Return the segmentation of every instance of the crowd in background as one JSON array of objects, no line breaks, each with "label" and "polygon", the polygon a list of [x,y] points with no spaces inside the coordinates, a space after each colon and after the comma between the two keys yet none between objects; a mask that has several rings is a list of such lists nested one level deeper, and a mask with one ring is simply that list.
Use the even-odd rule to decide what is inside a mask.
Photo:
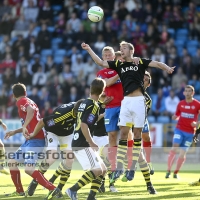
[{"label": "crowd in background", "polygon": [[[112,46],[116,51],[119,50],[119,42],[124,40],[133,44],[135,48],[135,56],[147,58],[163,62],[171,66],[176,66],[175,74],[169,75],[164,71],[151,68],[149,70],[152,76],[152,84],[148,91],[153,100],[152,110],[150,114],[156,119],[162,116],[171,116],[175,111],[177,103],[184,98],[183,91],[185,85],[190,84],[195,87],[197,98],[200,93],[200,50],[199,46],[200,32],[200,1],[168,0],[111,0],[107,1],[103,0],[56,0],[52,1],[42,0],[1,0],[0,11],[0,118],[8,119],[17,117],[17,110],[15,105],[15,101],[12,97],[11,88],[12,84],[19,82],[24,83],[27,87],[27,95],[36,102],[40,109],[42,117],[51,113],[54,107],[64,103],[88,97],[90,83],[96,76],[97,71],[101,69],[91,59],[86,52],[81,49],[81,43],[84,42],[88,43],[100,57],[102,48],[107,45]],[[87,12],[90,7],[96,5],[102,7],[104,11],[104,19],[98,23],[91,22],[87,17]]]}]

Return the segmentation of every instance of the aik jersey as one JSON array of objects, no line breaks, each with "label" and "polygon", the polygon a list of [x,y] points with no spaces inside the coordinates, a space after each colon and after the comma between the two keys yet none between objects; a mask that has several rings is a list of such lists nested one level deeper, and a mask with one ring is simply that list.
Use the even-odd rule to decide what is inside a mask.
[{"label": "aik jersey", "polygon": [[152,102],[151,97],[149,96],[147,92],[146,91],[144,95],[146,104],[147,113],[148,115],[150,108],[151,110]]},{"label": "aik jersey", "polygon": [[[104,117],[100,119],[95,125],[93,134],[94,136],[98,136],[98,137],[107,135],[104,122]],[[103,114],[105,111],[105,106],[99,99],[98,103],[100,108],[99,113],[99,114]]]},{"label": "aik jersey", "polygon": [[43,123],[44,121],[46,131],[52,132],[53,133],[58,136],[67,136],[73,133],[74,129],[74,124],[76,120],[76,118],[77,117],[73,116],[73,110],[75,103],[76,102],[70,102],[72,103],[64,104],[58,107],[53,111],[52,115],[43,118]]},{"label": "aik jersey", "polygon": [[72,142],[72,149],[75,150],[79,150],[84,148],[89,147],[89,145],[84,136],[81,129],[81,123],[83,123],[87,124],[90,132],[92,136],[92,134],[94,130],[94,126],[98,118],[99,114],[99,106],[97,102],[92,99],[88,98],[80,104],[78,111],[76,125]]},{"label": "aik jersey", "polygon": [[141,88],[141,89],[144,94],[144,87],[143,80],[145,72],[148,66],[151,61],[150,59],[140,59],[140,61],[138,65],[137,65],[132,62],[122,62],[118,60],[116,61],[108,61],[109,67],[110,68],[115,70],[118,74],[121,80],[123,88],[124,94],[124,96],[126,96],[139,88]]}]

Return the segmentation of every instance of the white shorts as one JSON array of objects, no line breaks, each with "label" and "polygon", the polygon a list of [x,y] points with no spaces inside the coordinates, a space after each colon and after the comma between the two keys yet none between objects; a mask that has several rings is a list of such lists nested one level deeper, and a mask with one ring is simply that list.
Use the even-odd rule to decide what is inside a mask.
[{"label": "white shorts", "polygon": [[60,150],[63,151],[68,150],[72,150],[71,143],[72,143],[73,135],[74,134],[72,134],[68,136],[58,136],[51,132],[47,132],[47,144],[46,151],[49,150],[57,150],[58,145],[60,144]]},{"label": "white shorts", "polygon": [[98,146],[99,147],[103,147],[107,145],[108,144],[109,144],[108,136],[103,136],[97,137],[99,136],[93,136],[94,143],[95,142]]},{"label": "white shorts", "polygon": [[146,109],[145,100],[144,96],[138,96],[136,97],[124,97],[124,98],[121,103],[121,108],[119,118],[118,126],[126,126],[132,128],[133,124],[135,128],[143,128],[145,122],[146,114]]},{"label": "white shorts", "polygon": [[96,169],[102,168],[101,165],[103,162],[99,155],[98,156],[98,152],[95,151],[90,147],[86,148],[76,151],[73,151],[73,152],[76,157],[78,161],[81,165],[83,169],[83,170],[87,170]]}]

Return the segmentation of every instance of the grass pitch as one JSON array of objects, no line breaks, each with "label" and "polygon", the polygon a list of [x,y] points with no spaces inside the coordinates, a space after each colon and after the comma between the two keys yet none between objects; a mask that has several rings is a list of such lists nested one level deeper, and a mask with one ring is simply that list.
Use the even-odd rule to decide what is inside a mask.
[{"label": "grass pitch", "polygon": [[[130,200],[134,199],[138,200],[145,200],[149,199],[162,200],[172,199],[181,200],[185,199],[194,200],[200,200],[200,186],[192,187],[187,184],[190,182],[195,181],[200,178],[200,171],[197,171],[200,169],[198,164],[192,165],[186,165],[183,169],[183,171],[179,173],[181,179],[177,180],[172,178],[168,179],[165,179],[165,171],[159,171],[156,169],[155,175],[151,176],[153,184],[158,193],[157,195],[149,195],[146,189],[146,185],[143,179],[141,172],[137,170],[134,180],[130,182],[124,183],[119,180],[115,184],[119,192],[117,193],[113,193],[109,192],[107,187],[107,192],[103,194],[97,194],[97,200]],[[8,199],[8,197],[5,197],[5,194],[15,191],[15,189],[11,180],[10,176],[0,174],[0,199]],[[64,193],[66,189],[74,184],[79,177],[83,174],[83,170],[73,170],[69,180],[68,181],[63,190],[64,195],[65,199],[69,199]],[[34,195],[34,196],[25,198],[27,199],[34,200],[43,199],[47,195],[48,191],[44,189],[39,185]],[[78,193],[79,200],[86,200],[89,190],[90,184],[80,190]],[[32,179],[23,172],[25,171],[21,169],[22,182],[25,190],[26,190],[31,180]],[[50,169],[44,176],[48,179],[53,175],[54,170]],[[9,199],[13,200],[24,199],[24,197],[10,197]],[[154,165],[155,168],[162,169],[162,164],[158,167]],[[56,186],[60,180],[56,180],[55,184]],[[108,179],[106,182],[106,186],[108,186]],[[196,169],[196,171],[190,169]]]}]

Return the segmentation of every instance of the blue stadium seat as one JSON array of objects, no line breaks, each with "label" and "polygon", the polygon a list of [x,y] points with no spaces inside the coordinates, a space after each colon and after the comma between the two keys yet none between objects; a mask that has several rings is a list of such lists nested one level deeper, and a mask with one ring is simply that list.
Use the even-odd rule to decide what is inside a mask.
[{"label": "blue stadium seat", "polygon": [[63,59],[64,56],[61,55],[57,56],[59,55],[55,56],[54,57],[54,61],[57,65],[58,64],[62,63]]},{"label": "blue stadium seat", "polygon": [[182,48],[184,46],[185,42],[186,41],[181,40],[177,39],[179,40],[175,40],[175,43],[174,41],[176,48],[177,46],[177,48],[181,46]]},{"label": "blue stadium seat", "polygon": [[183,51],[183,47],[182,46],[178,46],[177,49],[178,56],[182,56]]},{"label": "blue stadium seat", "polygon": [[189,9],[189,7],[183,7],[182,10],[183,13],[186,13]]},{"label": "blue stadium seat", "polygon": [[170,35],[170,36],[174,38],[175,36],[175,30],[172,28],[168,28],[167,31]]},{"label": "blue stadium seat", "polygon": [[156,122],[155,117],[153,116],[148,116],[147,118],[149,123],[153,123]]},{"label": "blue stadium seat", "polygon": [[157,122],[160,123],[169,123],[170,121],[168,116],[160,116],[157,118]]},{"label": "blue stadium seat", "polygon": [[41,55],[44,56],[52,55],[53,53],[52,49],[44,49],[41,51]]},{"label": "blue stadium seat", "polygon": [[197,47],[190,46],[188,47],[187,48],[188,52],[191,56],[195,56],[197,51]]},{"label": "blue stadium seat", "polygon": [[55,31],[55,27],[51,26],[47,27],[47,30],[50,32],[54,32]]},{"label": "blue stadium seat", "polygon": [[187,47],[198,47],[199,46],[199,42],[196,40],[188,40],[187,43]]},{"label": "blue stadium seat", "polygon": [[55,38],[53,39],[52,40],[52,44],[58,44],[62,42],[62,39],[60,38]]},{"label": "blue stadium seat", "polygon": [[194,95],[194,98],[198,100],[199,102],[200,100],[200,95]]},{"label": "blue stadium seat", "polygon": [[66,56],[67,55],[67,51],[64,49],[57,49],[59,50],[55,51],[55,56]]},{"label": "blue stadium seat", "polygon": [[61,11],[62,10],[62,6],[60,5],[55,5],[51,6],[52,10],[55,11]]},{"label": "blue stadium seat", "polygon": [[188,34],[188,29],[183,29],[185,28],[181,29],[178,29],[176,32],[177,35],[180,36],[182,35],[187,36]]}]

